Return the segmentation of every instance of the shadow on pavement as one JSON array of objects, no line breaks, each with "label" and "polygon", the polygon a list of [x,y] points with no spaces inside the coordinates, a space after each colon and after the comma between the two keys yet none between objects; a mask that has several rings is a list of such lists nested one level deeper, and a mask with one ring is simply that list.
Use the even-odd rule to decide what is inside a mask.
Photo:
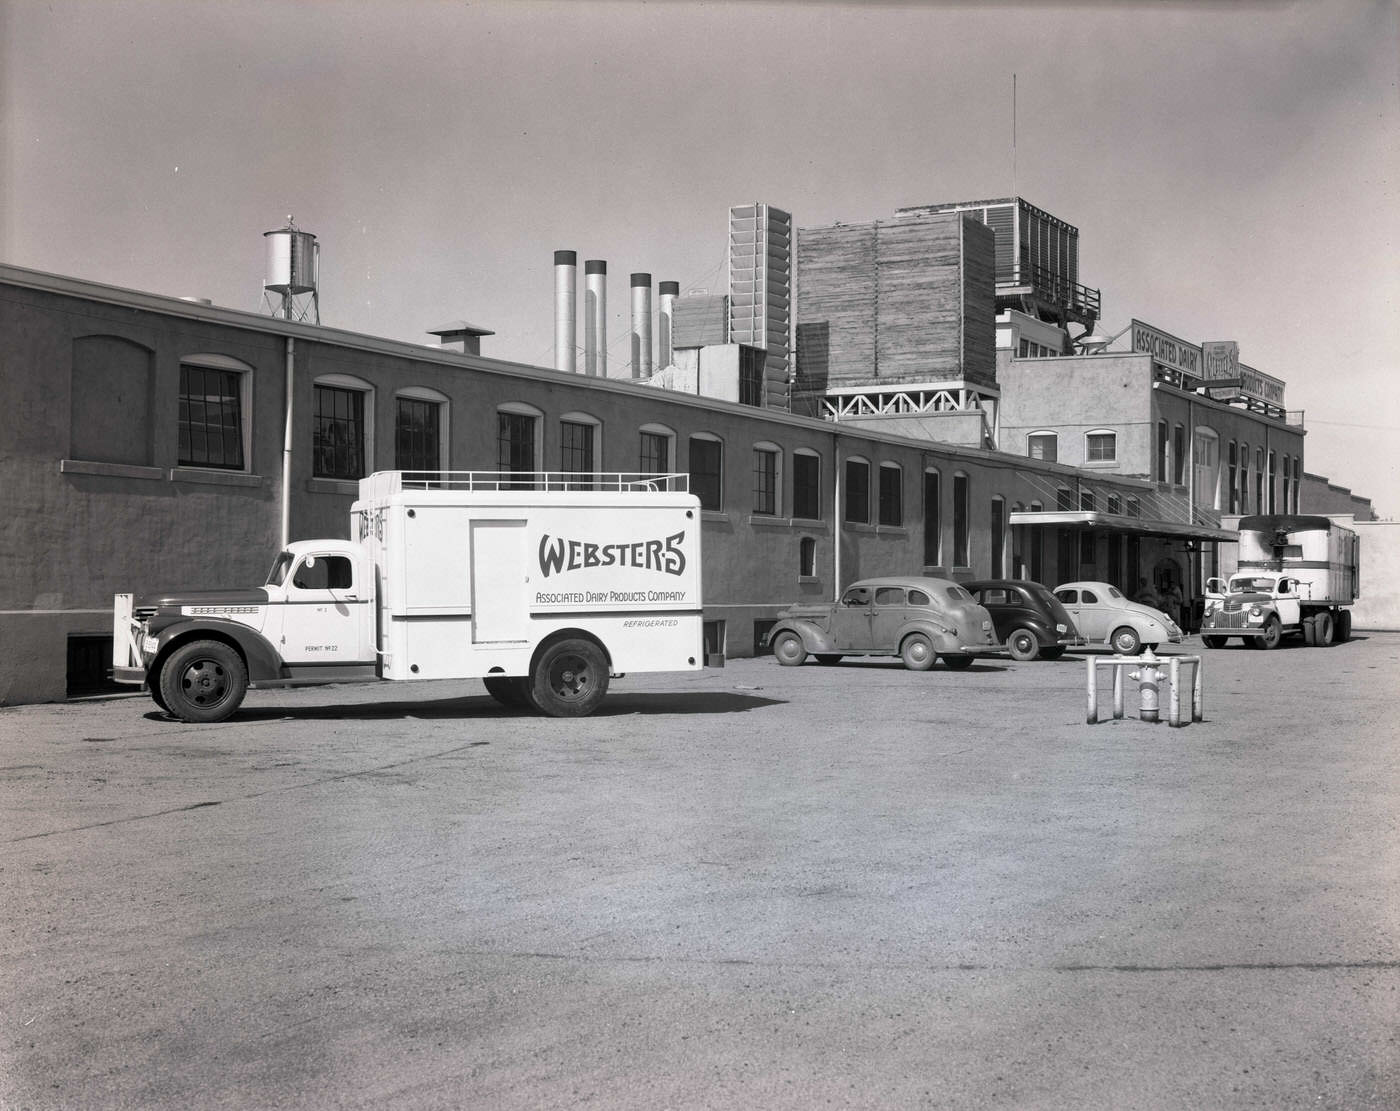
[{"label": "shadow on pavement", "polygon": [[[476,719],[544,717],[533,713],[505,708],[487,695],[447,699],[357,703],[313,706],[243,707],[224,724],[282,720],[292,721],[428,719]],[[630,715],[698,714],[703,715],[736,713],[783,704],[783,700],[727,691],[672,693],[621,693],[608,695],[591,717],[597,718]],[[166,723],[179,721],[172,715],[154,709],[143,716],[148,720]]]}]

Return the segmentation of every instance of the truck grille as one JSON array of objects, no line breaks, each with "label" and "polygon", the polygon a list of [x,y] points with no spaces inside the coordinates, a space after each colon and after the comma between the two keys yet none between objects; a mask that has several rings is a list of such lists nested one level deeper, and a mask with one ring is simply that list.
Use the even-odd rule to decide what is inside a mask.
[{"label": "truck grille", "polygon": [[1219,611],[1211,618],[1211,626],[1217,629],[1221,628],[1242,629],[1248,627],[1247,611],[1241,609],[1233,611]]}]

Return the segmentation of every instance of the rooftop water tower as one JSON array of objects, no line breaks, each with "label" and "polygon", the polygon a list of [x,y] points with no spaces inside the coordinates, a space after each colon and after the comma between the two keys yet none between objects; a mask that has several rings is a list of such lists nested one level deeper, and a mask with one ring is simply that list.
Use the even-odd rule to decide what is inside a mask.
[{"label": "rooftop water tower", "polygon": [[263,283],[263,307],[273,315],[296,321],[320,323],[318,290],[319,246],[314,235],[297,229],[290,214],[286,226],[264,233],[267,244],[267,275]]}]

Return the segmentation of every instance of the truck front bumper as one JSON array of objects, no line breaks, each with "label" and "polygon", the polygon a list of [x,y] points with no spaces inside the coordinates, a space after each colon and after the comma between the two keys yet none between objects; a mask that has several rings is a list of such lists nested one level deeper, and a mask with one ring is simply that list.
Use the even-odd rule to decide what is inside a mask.
[{"label": "truck front bumper", "polygon": [[143,667],[126,667],[113,667],[113,682],[142,686],[146,684],[147,670]]}]

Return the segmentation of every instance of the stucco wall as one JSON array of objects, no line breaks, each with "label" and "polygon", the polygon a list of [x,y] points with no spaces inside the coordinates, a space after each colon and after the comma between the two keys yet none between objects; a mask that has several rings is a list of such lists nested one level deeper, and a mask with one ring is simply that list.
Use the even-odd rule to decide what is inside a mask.
[{"label": "stucco wall", "polygon": [[1359,629],[1400,630],[1400,521],[1356,521],[1351,527],[1358,533],[1360,556],[1360,596],[1353,609],[1353,625]]}]

